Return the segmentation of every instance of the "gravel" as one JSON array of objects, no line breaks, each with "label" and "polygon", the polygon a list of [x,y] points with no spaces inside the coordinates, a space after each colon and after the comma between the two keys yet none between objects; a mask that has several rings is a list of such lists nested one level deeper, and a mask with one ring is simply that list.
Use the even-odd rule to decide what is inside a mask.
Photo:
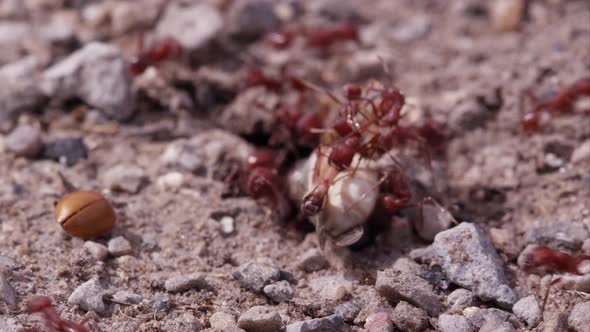
[{"label": "gravel", "polygon": [[358,306],[351,302],[346,302],[336,306],[334,309],[334,314],[339,315],[348,323],[353,322],[359,313],[360,312],[360,308]]},{"label": "gravel", "polygon": [[14,289],[10,284],[7,279],[7,273],[0,269],[0,303],[2,302],[6,305],[8,309],[13,310],[17,309],[17,295]]},{"label": "gravel", "polygon": [[19,265],[16,260],[10,257],[0,255],[0,269],[6,269],[11,270],[17,268]]},{"label": "gravel", "polygon": [[108,188],[114,191],[124,192],[132,194],[136,194],[147,181],[147,177],[145,171],[140,167],[133,165],[117,165],[108,169],[102,176],[104,185]]},{"label": "gravel", "polygon": [[576,304],[572,310],[568,318],[568,324],[570,328],[577,332],[586,332],[590,331],[590,301],[582,303]]},{"label": "gravel", "polygon": [[228,328],[237,327],[237,323],[233,315],[225,312],[216,312],[209,317],[209,321],[211,328],[216,330],[223,331]]},{"label": "gravel", "polygon": [[6,137],[5,144],[6,149],[16,154],[17,156],[22,157],[34,158],[38,155],[42,148],[41,131],[38,126],[26,125],[21,125],[16,128]]},{"label": "gravel", "polygon": [[289,282],[284,280],[283,280],[265,286],[263,289],[264,294],[269,298],[275,302],[280,303],[287,301],[292,299],[294,295],[294,292]]},{"label": "gravel", "polygon": [[268,33],[277,29],[280,23],[275,14],[272,1],[264,0],[241,0],[233,3],[229,10],[228,15],[229,32],[232,37],[238,40],[247,41],[252,41]]},{"label": "gravel", "polygon": [[282,321],[281,316],[277,313],[273,307],[260,306],[256,306],[249,309],[240,316],[237,323],[239,327],[249,332],[275,332],[282,328]]},{"label": "gravel", "polygon": [[590,233],[586,224],[579,222],[567,221],[569,222],[554,222],[546,225],[529,228],[525,235],[525,244],[531,244],[544,245],[559,249],[563,249],[575,251],[579,250],[583,242],[590,237]]},{"label": "gravel", "polygon": [[458,315],[447,314],[443,314],[439,316],[438,323],[439,330],[442,332],[471,332],[475,330],[465,317]]},{"label": "gravel", "polygon": [[510,319],[511,319],[511,314],[507,312],[494,308],[483,309],[476,307],[468,307],[463,310],[463,314],[471,324],[476,327],[481,329],[485,324],[489,327],[494,327],[499,326]]},{"label": "gravel", "polygon": [[525,321],[529,327],[536,327],[540,322],[542,318],[542,313],[539,304],[534,295],[530,295],[519,300],[513,307],[513,313],[519,318]]},{"label": "gravel", "polygon": [[205,3],[201,3],[185,6],[172,2],[167,7],[156,28],[156,33],[159,38],[173,37],[176,38],[183,48],[191,52],[196,50],[204,46],[214,38],[221,30],[224,24],[223,18],[220,12],[212,5]]},{"label": "gravel", "polygon": [[125,291],[118,291],[113,294],[113,300],[119,302],[130,304],[139,304],[144,299],[141,295]]},{"label": "gravel", "polygon": [[394,332],[394,323],[390,316],[387,312],[378,312],[373,314],[369,315],[365,321],[365,325],[364,326],[367,332]]},{"label": "gravel", "polygon": [[109,240],[108,245],[108,250],[110,254],[116,257],[130,254],[132,252],[132,248],[130,243],[127,239],[122,236],[119,236]]},{"label": "gravel", "polygon": [[509,308],[517,301],[517,297],[513,290],[508,286],[502,262],[486,233],[474,224],[464,222],[453,228],[439,233],[431,247],[434,261],[441,266],[451,282],[472,291],[484,301],[493,300],[502,307]]},{"label": "gravel", "polygon": [[68,304],[78,306],[85,311],[93,311],[100,314],[104,314],[106,311],[106,306],[103,301],[103,297],[106,293],[99,282],[98,278],[93,278],[77,287],[72,293],[67,300]]},{"label": "gravel", "polygon": [[49,68],[42,74],[41,87],[44,93],[54,99],[64,101],[75,97],[100,110],[106,115],[117,120],[123,120],[129,118],[134,113],[134,97],[132,91],[126,63],[121,52],[117,47],[105,43],[91,42],[65,59]]},{"label": "gravel", "polygon": [[182,292],[193,288],[200,289],[208,288],[209,286],[205,278],[207,276],[203,273],[195,273],[187,275],[181,275],[172,277],[166,280],[164,286],[167,292],[175,293],[178,292]]},{"label": "gravel", "polygon": [[447,302],[451,308],[462,308],[475,305],[476,301],[476,298],[473,292],[465,289],[457,289],[449,294],[447,298]]},{"label": "gravel", "polygon": [[170,296],[166,295],[158,295],[147,301],[147,305],[156,313],[161,312],[168,312],[172,309],[173,305],[173,302]]},{"label": "gravel", "polygon": [[426,328],[428,324],[428,316],[426,312],[422,309],[415,307],[404,301],[400,301],[394,309],[392,313],[391,318],[395,326],[399,329],[403,331],[420,331]]},{"label": "gravel", "polygon": [[303,270],[309,273],[312,272],[321,270],[329,266],[328,262],[319,249],[312,248],[305,252],[300,258],[298,263],[298,267]]},{"label": "gravel", "polygon": [[239,282],[242,287],[255,292],[261,292],[266,285],[267,285],[280,279],[280,271],[270,259],[264,258],[248,262],[239,266],[237,271],[233,275],[235,279]]},{"label": "gravel", "polygon": [[333,315],[325,317],[302,321],[295,322],[287,326],[285,332],[317,332],[334,331],[345,332],[349,331],[349,328],[342,317],[338,315]]},{"label": "gravel", "polygon": [[425,241],[432,241],[437,234],[447,229],[457,222],[450,213],[449,211],[435,201],[425,201],[419,208],[420,210],[419,217],[415,218],[414,226],[418,235]]},{"label": "gravel", "polygon": [[229,216],[224,216],[219,220],[220,230],[222,234],[227,235],[231,235],[235,230],[235,221],[233,217]]},{"label": "gravel", "polygon": [[334,275],[323,276],[311,279],[308,283],[310,288],[322,298],[326,300],[336,301],[343,299],[353,291],[353,281],[351,276],[343,274],[338,274]]},{"label": "gravel", "polygon": [[104,245],[96,242],[90,241],[86,241],[84,244],[84,249],[90,253],[93,258],[100,261],[105,260],[108,256],[109,252],[107,247]]},{"label": "gravel", "polygon": [[403,300],[427,311],[429,315],[436,316],[441,312],[442,306],[438,297],[434,292],[432,285],[423,279],[417,276],[392,269],[388,269],[383,271],[378,271],[375,287],[379,293],[393,303]]},{"label": "gravel", "polygon": [[83,138],[61,138],[45,143],[43,147],[42,154],[43,158],[54,160],[69,166],[73,166],[80,160],[88,158],[88,150],[82,139]]}]

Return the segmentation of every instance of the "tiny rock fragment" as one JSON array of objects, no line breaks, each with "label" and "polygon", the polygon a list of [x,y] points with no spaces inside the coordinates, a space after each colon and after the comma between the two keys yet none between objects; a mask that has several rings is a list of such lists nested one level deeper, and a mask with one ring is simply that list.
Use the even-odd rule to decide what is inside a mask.
[{"label": "tiny rock fragment", "polygon": [[263,289],[264,294],[269,298],[274,301],[278,303],[284,302],[289,300],[293,298],[294,294],[292,287],[288,281],[282,280],[265,286]]},{"label": "tiny rock fragment", "polygon": [[572,153],[570,161],[575,164],[577,163],[581,163],[582,161],[586,161],[590,160],[590,139],[589,139],[580,144]]},{"label": "tiny rock fragment", "polygon": [[265,286],[280,279],[280,270],[268,259],[258,259],[246,263],[239,266],[237,271],[233,275],[235,279],[239,282],[242,287],[255,292],[261,292]]},{"label": "tiny rock fragment", "polygon": [[530,295],[519,300],[513,307],[513,313],[519,318],[525,321],[529,327],[536,327],[540,322],[542,317],[542,313],[539,304],[534,295]]},{"label": "tiny rock fragment", "polygon": [[194,274],[175,276],[170,278],[166,280],[164,286],[167,291],[173,293],[178,292],[182,292],[193,288],[200,289],[207,288],[209,285],[205,279],[206,275],[202,273],[192,273]]},{"label": "tiny rock fragment", "polygon": [[453,308],[462,308],[475,305],[476,301],[476,298],[474,293],[468,290],[460,288],[450,293],[447,298],[447,303]]},{"label": "tiny rock fragment", "polygon": [[161,188],[165,190],[167,189],[170,190],[176,189],[181,187],[184,181],[184,177],[182,173],[178,172],[169,172],[159,177],[156,181],[156,185]]},{"label": "tiny rock fragment", "polygon": [[394,331],[394,323],[390,316],[387,312],[378,312],[368,316],[365,322],[364,326],[367,332],[390,332]]},{"label": "tiny rock fragment", "polygon": [[6,317],[1,320],[0,321],[0,331],[7,332],[19,332],[23,331],[24,327],[23,325],[14,318],[8,317]]},{"label": "tiny rock fragment", "polygon": [[334,314],[339,315],[347,322],[349,322],[349,323],[353,322],[359,313],[360,312],[360,308],[358,306],[351,302],[346,302],[336,306],[334,310]]},{"label": "tiny rock fragment", "polygon": [[130,243],[127,239],[122,236],[119,236],[109,240],[108,245],[108,250],[110,254],[116,257],[130,254],[132,252],[132,248]]},{"label": "tiny rock fragment", "polygon": [[134,29],[150,28],[159,15],[160,9],[159,1],[143,1],[140,7],[135,4],[136,3],[123,1],[113,3],[111,14],[111,27],[114,34],[120,34],[128,32]]},{"label": "tiny rock fragment", "polygon": [[404,301],[400,301],[393,310],[391,318],[395,326],[399,329],[403,331],[420,331],[426,328],[428,324],[428,316],[426,312],[422,309],[415,307]]},{"label": "tiny rock fragment", "polygon": [[169,319],[165,321],[162,326],[162,331],[199,331],[203,330],[203,323],[191,314],[190,313],[186,313],[181,316],[173,319]]},{"label": "tiny rock fragment", "polygon": [[545,225],[532,227],[528,229],[525,235],[525,244],[531,244],[544,245],[555,248],[575,251],[579,250],[582,245],[584,240],[590,238],[590,232],[587,226],[582,222],[555,222]]},{"label": "tiny rock fragment", "polygon": [[6,149],[21,157],[33,158],[37,156],[42,148],[41,131],[38,126],[26,125],[21,125],[16,128],[6,137],[5,144]]},{"label": "tiny rock fragment", "polygon": [[350,276],[343,274],[338,274],[334,275],[330,275],[314,278],[309,281],[309,285],[313,291],[317,293],[323,299],[336,301],[344,298],[353,291],[353,280]]},{"label": "tiny rock fragment", "polygon": [[17,266],[18,268],[18,263],[12,258],[5,256],[0,255],[0,269],[9,269],[7,270],[15,269]]},{"label": "tiny rock fragment", "polygon": [[101,261],[106,259],[109,253],[108,249],[105,245],[92,241],[85,241],[84,246],[85,250],[89,252],[95,259]]},{"label": "tiny rock fragment", "polygon": [[104,314],[106,307],[103,301],[103,297],[106,292],[102,287],[98,279],[99,278],[93,278],[79,286],[75,289],[69,297],[67,302],[71,305],[75,305],[79,306],[82,310],[89,311],[93,311],[100,314]]},{"label": "tiny rock fragment", "polygon": [[303,270],[307,272],[312,272],[321,270],[325,268],[329,265],[328,262],[321,252],[317,249],[313,248],[307,251],[301,256],[297,266]]},{"label": "tiny rock fragment", "polygon": [[232,37],[238,40],[247,41],[252,41],[268,33],[277,29],[280,23],[275,13],[272,1],[264,0],[241,0],[233,3],[228,12],[228,18],[229,32]]},{"label": "tiny rock fragment", "polygon": [[17,305],[17,296],[15,291],[8,281],[7,279],[6,272],[0,269],[0,302],[3,302],[9,309],[13,310],[17,308],[16,303]]},{"label": "tiny rock fragment", "polygon": [[395,28],[393,32],[393,37],[396,41],[401,42],[409,42],[417,40],[426,37],[432,28],[432,22],[430,18],[426,16],[417,16],[412,18],[408,21]]},{"label": "tiny rock fragment", "polygon": [[108,169],[103,175],[103,182],[105,186],[114,191],[119,191],[134,194],[138,192],[143,184],[148,180],[144,170],[140,167],[133,165],[117,165]]},{"label": "tiny rock fragment", "polygon": [[570,314],[567,321],[569,326],[573,331],[578,332],[586,332],[590,331],[590,301],[582,303],[579,303],[575,305]]},{"label": "tiny rock fragment", "polygon": [[426,241],[432,241],[438,233],[447,229],[457,222],[450,213],[449,211],[432,199],[430,201],[426,201],[419,207],[421,211],[420,215],[413,224],[419,236]]},{"label": "tiny rock fragment", "polygon": [[147,305],[152,308],[153,311],[157,313],[158,312],[167,312],[171,310],[173,305],[172,299],[167,295],[158,295],[151,299],[152,300],[147,301]]},{"label": "tiny rock fragment", "polygon": [[64,138],[62,139],[58,139],[45,143],[43,147],[42,156],[47,159],[55,160],[68,166],[72,166],[82,159],[88,159],[88,150],[82,139],[83,138]]},{"label": "tiny rock fragment", "polygon": [[476,307],[468,307],[463,310],[463,314],[471,324],[476,327],[481,329],[485,325],[489,327],[496,327],[501,325],[502,323],[507,322],[511,319],[511,314],[507,312],[494,308],[483,309]]},{"label": "tiny rock fragment", "polygon": [[223,216],[219,221],[220,229],[221,233],[225,235],[229,235],[233,233],[235,229],[234,222],[235,224],[234,218],[230,216]]},{"label": "tiny rock fragment", "polygon": [[508,286],[506,277],[503,268],[503,264],[487,234],[474,224],[464,222],[455,227],[440,233],[436,236],[432,247],[434,256],[433,258],[442,268],[451,282],[468,289],[472,291],[485,301],[494,299],[501,307],[511,308],[518,298],[512,289]]},{"label": "tiny rock fragment", "polygon": [[403,300],[415,305],[427,311],[429,315],[434,316],[438,315],[442,309],[442,306],[439,299],[433,290],[433,286],[425,280],[417,276],[392,269],[387,269],[383,271],[378,271],[375,287],[380,294],[392,302],[397,302]]},{"label": "tiny rock fragment", "polygon": [[237,323],[239,327],[249,332],[275,332],[282,328],[282,320],[280,315],[272,307],[260,306],[254,306],[242,314],[239,318]]},{"label": "tiny rock fragment", "polygon": [[349,328],[342,317],[338,315],[331,315],[331,316],[296,322],[288,325],[285,332],[316,332],[331,331],[348,332]]},{"label": "tiny rock fragment", "polygon": [[439,330],[442,332],[471,332],[475,330],[466,318],[460,315],[443,314],[439,316],[438,323]]},{"label": "tiny rock fragment", "polygon": [[176,38],[183,48],[191,52],[204,46],[220,32],[223,26],[223,18],[220,12],[213,6],[207,3],[199,3],[186,6],[173,2],[169,2],[164,13],[160,19],[156,28],[156,33],[159,38],[173,37]]},{"label": "tiny rock fragment", "polygon": [[209,321],[211,328],[216,330],[223,331],[228,328],[237,327],[237,323],[233,315],[225,312],[216,312],[209,317]]},{"label": "tiny rock fragment", "polygon": [[142,300],[143,299],[141,295],[125,291],[117,291],[117,292],[113,294],[113,300],[117,302],[132,304],[139,304]]},{"label": "tiny rock fragment", "polygon": [[91,42],[65,59],[46,70],[42,75],[41,87],[45,94],[52,98],[64,101],[76,97],[104,112],[108,117],[118,120],[128,119],[135,111],[134,100],[127,68],[127,64],[121,52],[117,47],[105,43]]},{"label": "tiny rock fragment", "polygon": [[506,32],[516,30],[520,25],[525,9],[525,0],[493,0],[491,11],[492,17],[492,24],[494,29],[499,32]]}]

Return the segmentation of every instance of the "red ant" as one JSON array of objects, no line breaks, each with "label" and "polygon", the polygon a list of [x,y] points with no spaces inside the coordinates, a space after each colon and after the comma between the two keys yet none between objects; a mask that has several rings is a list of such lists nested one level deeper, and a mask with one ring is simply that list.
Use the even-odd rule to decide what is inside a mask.
[{"label": "red ant", "polygon": [[531,101],[532,105],[532,111],[524,114],[521,120],[521,126],[524,131],[531,132],[540,131],[543,127],[543,122],[544,118],[552,114],[556,114],[560,112],[571,112],[574,108],[576,99],[583,96],[590,96],[590,77],[586,77],[578,80],[571,85],[565,88],[559,93],[548,101],[542,101],[529,90],[526,91],[524,96],[521,99],[521,108],[524,101],[524,97],[528,97]]},{"label": "red ant", "polygon": [[[28,314],[41,313],[45,320],[46,327],[50,329],[53,332],[90,332],[87,328],[83,326],[84,320],[80,323],[76,323],[66,320],[62,320],[53,306],[50,298],[46,296],[36,296],[28,302],[26,310]],[[28,332],[40,332],[40,330],[36,328],[30,328],[25,331]]]},{"label": "red ant", "polygon": [[129,69],[133,75],[138,75],[144,72],[147,68],[167,59],[179,56],[182,52],[182,47],[178,41],[171,36],[160,41],[147,50],[143,50],[143,37],[140,41],[139,53],[129,60]]},{"label": "red ant", "polygon": [[308,27],[303,27],[293,30],[286,30],[277,32],[273,32],[267,35],[266,40],[273,48],[281,50],[289,47],[298,34],[304,37],[306,46],[317,48],[326,49],[338,41],[347,41],[345,40],[355,41],[359,41],[358,28],[354,24],[345,22],[330,26],[310,28]]}]

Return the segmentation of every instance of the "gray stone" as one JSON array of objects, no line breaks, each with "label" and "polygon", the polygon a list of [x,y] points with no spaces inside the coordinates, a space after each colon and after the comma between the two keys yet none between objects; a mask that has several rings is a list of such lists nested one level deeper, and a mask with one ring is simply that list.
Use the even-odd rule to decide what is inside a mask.
[{"label": "gray stone", "polygon": [[327,300],[334,300],[332,301],[340,300],[344,298],[353,291],[353,280],[350,275],[342,274],[338,274],[334,275],[330,275],[319,277],[309,280],[309,285],[312,290],[320,297]]},{"label": "gray stone", "polygon": [[422,309],[415,307],[404,301],[400,301],[394,309],[392,313],[391,318],[395,326],[399,329],[403,331],[420,331],[426,328],[428,324],[428,316],[426,312]]},{"label": "gray stone", "polygon": [[479,332],[516,332],[516,330],[513,325],[509,322],[503,322],[499,323],[491,321],[488,321],[480,328]]},{"label": "gray stone", "polygon": [[427,311],[429,315],[434,316],[438,315],[442,309],[442,306],[439,299],[433,290],[433,287],[425,280],[417,276],[392,269],[388,269],[383,271],[378,271],[375,287],[380,294],[392,302],[398,302],[402,299]]},{"label": "gray stone", "polygon": [[75,305],[79,306],[82,310],[87,311],[93,311],[101,314],[105,313],[106,307],[103,301],[103,297],[106,292],[102,287],[98,279],[99,278],[93,278],[79,286],[75,289],[69,297],[67,302],[71,305]]},{"label": "gray stone", "polygon": [[0,303],[3,302],[9,309],[14,310],[18,307],[16,305],[17,303],[17,296],[15,291],[8,281],[6,274],[3,270],[0,269]]},{"label": "gray stone", "polygon": [[333,332],[331,331],[345,332],[349,331],[349,328],[342,317],[338,315],[333,315],[315,319],[296,322],[288,325],[285,332]]},{"label": "gray stone", "polygon": [[205,278],[207,276],[202,273],[194,273],[187,275],[181,275],[172,277],[166,280],[164,286],[167,292],[175,293],[176,292],[183,292],[187,290],[195,288],[200,289],[208,288],[209,286]]},{"label": "gray stone", "polygon": [[568,324],[571,329],[577,332],[590,332],[590,301],[587,302],[581,303],[576,304],[572,310],[568,318]]},{"label": "gray stone", "polygon": [[305,252],[301,257],[297,265],[301,269],[307,272],[312,272],[321,270],[325,268],[329,265],[326,259],[318,249],[312,248]]},{"label": "gray stone", "polygon": [[37,156],[42,148],[41,133],[40,127],[28,125],[21,125],[12,131],[6,138],[5,143],[5,147],[10,151],[21,157],[33,158]]},{"label": "gray stone", "polygon": [[1,75],[0,74],[0,79],[3,80],[3,87],[0,91],[0,132],[8,132],[11,128],[15,121],[21,113],[30,112],[34,111],[42,106],[46,100],[46,99],[42,92],[35,82],[29,79],[8,79]]},{"label": "gray stone", "polygon": [[441,332],[470,332],[475,331],[471,325],[466,318],[460,315],[443,314],[439,316],[438,323],[438,327]]},{"label": "gray stone", "polygon": [[334,314],[339,315],[347,322],[349,323],[353,322],[359,313],[360,312],[360,308],[358,306],[351,302],[346,302],[336,306],[334,310]]},{"label": "gray stone", "polygon": [[235,279],[239,282],[242,287],[255,292],[261,292],[266,285],[276,281],[280,278],[280,270],[268,259],[260,259],[248,262],[239,266],[237,271],[233,275]]},{"label": "gray stone", "polygon": [[390,316],[387,312],[378,312],[368,316],[365,321],[364,329],[365,328],[367,332],[394,332],[394,323]]},{"label": "gray stone", "polygon": [[232,37],[239,40],[252,41],[272,31],[277,29],[280,23],[274,12],[272,1],[264,0],[241,0],[233,3],[228,12],[228,18],[229,32]]},{"label": "gray stone", "polygon": [[0,269],[7,269],[11,270],[16,268],[18,267],[18,263],[12,258],[5,256],[0,255]]},{"label": "gray stone", "polygon": [[534,295],[530,295],[519,300],[513,307],[513,313],[518,317],[526,322],[529,327],[536,327],[540,322],[542,317],[542,313],[539,304],[536,299]]},{"label": "gray stone", "polygon": [[88,150],[82,139],[83,138],[61,138],[48,142],[44,144],[42,154],[43,158],[54,160],[64,164],[68,166],[72,166],[82,159],[88,159]]},{"label": "gray stone", "polygon": [[264,294],[269,298],[274,301],[278,303],[284,302],[292,299],[294,295],[293,289],[288,281],[279,281],[265,286],[263,289]]},{"label": "gray stone", "polygon": [[485,324],[489,328],[499,326],[505,322],[509,321],[511,318],[511,314],[509,313],[495,308],[481,309],[477,307],[468,307],[463,310],[463,314],[470,324],[476,327],[481,329]]},{"label": "gray stone", "polygon": [[586,160],[590,160],[590,138],[582,143],[577,147],[573,151],[570,159],[572,163],[579,163]]},{"label": "gray stone", "polygon": [[457,222],[456,221],[449,211],[434,200],[428,201],[427,199],[419,208],[420,210],[419,217],[414,218],[414,226],[418,235],[426,241],[432,241],[437,234],[447,229]]},{"label": "gray stone", "polygon": [[281,317],[272,307],[260,306],[256,306],[249,309],[240,316],[237,323],[239,327],[249,332],[275,332],[282,328],[282,321]]},{"label": "gray stone", "polygon": [[127,64],[120,50],[114,46],[97,42],[91,42],[65,59],[46,70],[42,75],[41,88],[46,95],[59,100],[65,100],[76,97],[104,112],[109,117],[120,120],[129,118],[134,112],[134,100],[127,68]]},{"label": "gray stone", "polygon": [[430,17],[425,16],[417,16],[399,26],[394,29],[393,34],[394,39],[400,42],[409,42],[426,37],[431,30],[432,25]]},{"label": "gray stone", "polygon": [[143,299],[141,295],[125,291],[117,291],[117,292],[113,294],[113,300],[118,302],[130,304],[139,304]]},{"label": "gray stone", "polygon": [[473,292],[465,289],[459,288],[448,295],[447,299],[447,303],[453,308],[462,308],[472,306],[476,303],[476,298]]},{"label": "gray stone", "polygon": [[17,60],[25,53],[30,53],[30,51],[26,52],[27,41],[31,41],[31,36],[33,36],[32,25],[24,20],[20,21],[0,20],[0,63],[9,63]]},{"label": "gray stone", "polygon": [[96,242],[90,241],[85,241],[84,246],[85,250],[89,252],[96,260],[100,260],[101,261],[106,259],[109,253],[107,247],[104,245]]},{"label": "gray stone", "polygon": [[503,264],[487,234],[474,224],[464,222],[457,226],[440,233],[436,236],[432,247],[434,255],[434,261],[440,265],[450,281],[462,287],[469,289],[485,301],[493,300],[501,306],[510,309],[517,299],[515,292],[508,286],[506,277],[503,268]]},{"label": "gray stone", "polygon": [[582,222],[555,222],[549,224],[528,229],[525,235],[525,243],[529,244],[546,245],[551,247],[575,251],[579,250],[584,240],[588,239],[590,237],[590,233],[587,226]]},{"label": "gray stone", "polygon": [[223,26],[223,18],[220,12],[213,6],[207,3],[199,3],[187,6],[183,6],[172,1],[167,7],[156,28],[156,33],[159,38],[173,37],[176,38],[183,48],[189,51],[194,51],[204,46],[220,32]]},{"label": "gray stone", "polygon": [[120,1],[112,3],[111,18],[111,26],[113,34],[120,34],[128,32],[135,29],[144,29],[153,26],[160,12],[160,6],[158,1],[148,0],[142,2],[140,7],[136,3],[124,1]]},{"label": "gray stone", "polygon": [[158,295],[153,298],[147,302],[147,305],[152,308],[153,311],[157,313],[158,312],[166,312],[170,311],[173,305],[173,302],[171,298],[167,295]]},{"label": "gray stone", "polygon": [[108,245],[108,250],[110,254],[116,257],[130,254],[132,252],[132,248],[130,243],[127,239],[122,236],[119,236],[109,240]]},{"label": "gray stone", "polygon": [[18,332],[23,331],[24,327],[23,325],[14,318],[8,317],[4,317],[4,318],[0,320],[0,331],[7,332]]},{"label": "gray stone", "polygon": [[237,327],[237,323],[233,315],[230,314],[225,312],[217,312],[213,314],[210,316],[209,321],[211,328],[217,330],[222,331],[226,329],[227,328]]},{"label": "gray stone", "polygon": [[147,181],[147,177],[145,171],[140,167],[133,165],[124,165],[120,164],[108,169],[103,175],[103,182],[106,187],[112,190],[134,194],[138,192],[143,184]]},{"label": "gray stone", "polygon": [[185,312],[182,316],[167,320],[162,323],[161,331],[188,331],[195,332],[203,330],[203,323],[191,314]]}]

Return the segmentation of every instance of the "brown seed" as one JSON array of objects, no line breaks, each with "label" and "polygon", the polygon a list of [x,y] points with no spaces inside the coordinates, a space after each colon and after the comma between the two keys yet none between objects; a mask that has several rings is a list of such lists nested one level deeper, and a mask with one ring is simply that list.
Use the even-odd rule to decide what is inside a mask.
[{"label": "brown seed", "polygon": [[116,216],[114,210],[106,199],[99,193],[91,191],[79,191],[66,194],[58,203],[55,210],[55,219],[61,224],[65,231],[74,236],[86,239],[94,238],[103,235],[112,229],[116,221]]}]

